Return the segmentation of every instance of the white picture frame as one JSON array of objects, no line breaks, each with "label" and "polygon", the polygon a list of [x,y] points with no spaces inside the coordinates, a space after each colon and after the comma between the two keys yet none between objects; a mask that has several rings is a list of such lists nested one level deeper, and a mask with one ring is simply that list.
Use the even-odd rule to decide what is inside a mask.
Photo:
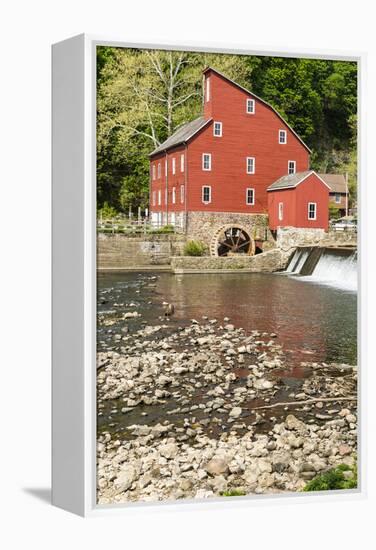
[{"label": "white picture frame", "polygon": [[366,281],[362,252],[366,242],[363,234],[366,197],[364,174],[364,135],[365,99],[364,92],[365,54],[315,51],[299,52],[290,50],[276,51],[251,47],[233,48],[227,45],[136,44],[81,34],[56,44],[52,47],[52,139],[53,277],[52,426],[52,501],[54,505],[83,516],[112,513],[114,509],[126,511],[136,507],[155,507],[166,506],[177,510],[185,506],[203,507],[254,506],[271,499],[275,502],[296,502],[302,499],[328,500],[365,498],[366,493],[365,462],[366,414],[365,370],[361,367],[358,387],[359,407],[359,488],[350,491],[249,497],[230,503],[221,499],[158,503],[98,506],[96,500],[96,258],[96,136],[95,105],[96,47],[100,45],[229,53],[345,60],[357,61],[359,69],[359,110],[358,133],[360,236],[359,242],[358,347],[358,364],[363,367]]}]

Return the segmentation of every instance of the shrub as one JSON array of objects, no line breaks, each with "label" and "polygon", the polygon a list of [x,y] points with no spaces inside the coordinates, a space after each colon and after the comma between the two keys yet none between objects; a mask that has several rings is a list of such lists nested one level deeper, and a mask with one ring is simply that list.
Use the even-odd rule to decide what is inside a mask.
[{"label": "shrub", "polygon": [[[333,468],[309,481],[302,491],[322,491],[344,489],[351,489],[357,487],[357,468],[356,463],[352,468],[345,464],[341,464],[335,468]],[[345,476],[343,472],[350,472],[352,475]]]},{"label": "shrub", "polygon": [[104,202],[102,209],[98,209],[97,217],[99,218],[106,219],[111,219],[116,217],[118,213],[117,213],[116,209],[111,206],[110,206],[108,202]]},{"label": "shrub", "polygon": [[203,242],[191,240],[186,243],[184,247],[184,255],[189,256],[201,256],[205,255],[206,247]]},{"label": "shrub", "polygon": [[339,219],[341,215],[340,212],[340,208],[334,205],[330,205],[329,208],[329,218],[330,220],[334,220]]}]

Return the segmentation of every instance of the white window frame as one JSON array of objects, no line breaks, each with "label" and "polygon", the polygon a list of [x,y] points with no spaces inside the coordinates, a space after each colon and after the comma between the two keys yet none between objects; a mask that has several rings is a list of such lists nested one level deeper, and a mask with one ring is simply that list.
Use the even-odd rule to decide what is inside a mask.
[{"label": "white window frame", "polygon": [[156,167],[153,163],[152,168],[152,176],[153,182],[156,178]]},{"label": "white window frame", "polygon": [[[309,201],[307,210],[308,220],[313,221],[317,220],[317,203],[315,202],[310,202]],[[311,208],[312,205],[314,208],[314,217],[312,217],[310,216],[311,212],[310,208]]]},{"label": "white window frame", "polygon": [[[222,122],[216,121],[215,121],[213,125],[213,136],[216,137],[222,137]],[[219,132],[220,133],[216,133],[216,126],[218,126]]]},{"label": "white window frame", "polygon": [[184,172],[185,156],[184,154],[181,154],[181,158],[180,161],[181,159],[180,166],[181,172]]},{"label": "white window frame", "polygon": [[[291,175],[296,173],[296,161],[294,160],[288,160],[288,175]],[[293,166],[293,170],[291,173],[290,168],[290,164],[294,165]]]},{"label": "white window frame", "polygon": [[[249,205],[254,205],[255,203],[255,189],[253,188],[246,188],[246,204]],[[249,201],[249,192],[251,192],[251,201]]]},{"label": "white window frame", "polygon": [[246,113],[249,114],[255,114],[255,100],[251,98],[247,98],[246,101]]},{"label": "white window frame", "polygon": [[[212,162],[212,157],[210,153],[203,153],[202,156],[202,170],[205,171],[211,171]],[[208,159],[208,168],[205,168],[205,164],[206,156]]]},{"label": "white window frame", "polygon": [[172,190],[172,204],[175,204],[176,202],[176,187],[173,187]]},{"label": "white window frame", "polygon": [[281,221],[283,220],[284,208],[284,204],[283,202],[279,202],[278,205],[278,220]]},{"label": "white window frame", "polygon": [[174,156],[172,159],[172,174],[175,175],[176,171],[176,159]]},{"label": "white window frame", "polygon": [[[202,203],[205,204],[209,204],[211,203],[212,195],[211,190],[211,186],[207,185],[203,185],[205,186],[202,186]],[[209,200],[205,200],[204,198],[206,189],[210,190],[209,191]]]},{"label": "white window frame", "polygon": [[335,193],[335,202],[336,204],[340,204],[341,202],[341,194],[339,193]]},{"label": "white window frame", "polygon": [[210,91],[211,93],[210,86],[210,77],[207,77],[206,80],[206,89],[205,93],[206,97],[206,102],[209,102],[210,100]]},{"label": "white window frame", "polygon": [[161,164],[159,161],[158,165],[158,169],[157,176],[159,180],[161,177]]},{"label": "white window frame", "polygon": [[[279,144],[287,144],[287,131],[283,129],[279,129]],[[284,136],[283,141],[282,138],[281,140],[282,136]]]},{"label": "white window frame", "polygon": [[156,204],[156,191],[153,191],[152,198],[152,203],[154,207]]},{"label": "white window frame", "polygon": [[[255,157],[246,157],[246,173],[249,174],[255,174]],[[251,164],[251,168],[250,165],[250,161],[252,161]]]},{"label": "white window frame", "polygon": [[180,199],[181,203],[184,203],[184,199],[185,189],[184,184],[181,184],[180,189]]},{"label": "white window frame", "polygon": [[161,205],[161,190],[158,190],[158,205]]}]

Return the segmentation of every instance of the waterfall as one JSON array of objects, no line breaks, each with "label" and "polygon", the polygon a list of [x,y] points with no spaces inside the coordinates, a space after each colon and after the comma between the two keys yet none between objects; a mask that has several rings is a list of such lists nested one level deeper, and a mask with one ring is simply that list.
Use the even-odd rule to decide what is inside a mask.
[{"label": "waterfall", "polygon": [[314,248],[298,248],[295,252],[285,272],[293,276],[299,275],[299,280],[326,284],[347,290],[356,291],[357,287],[357,252],[351,249],[337,249],[312,247]]}]

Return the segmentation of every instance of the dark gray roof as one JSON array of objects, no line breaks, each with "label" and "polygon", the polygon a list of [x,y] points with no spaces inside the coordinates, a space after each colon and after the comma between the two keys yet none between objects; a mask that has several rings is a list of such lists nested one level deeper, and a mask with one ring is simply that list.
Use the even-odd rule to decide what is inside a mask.
[{"label": "dark gray roof", "polygon": [[309,175],[315,173],[312,169],[311,171],[306,171],[292,174],[284,176],[280,178],[275,182],[266,189],[269,190],[275,190],[289,188],[294,188]]},{"label": "dark gray roof", "polygon": [[213,119],[206,119],[203,117],[198,117],[198,118],[190,122],[183,125],[171,136],[153,151],[149,156],[152,156],[158,153],[165,151],[170,148],[184,143],[188,141],[192,137],[207,124]]},{"label": "dark gray roof", "polygon": [[330,188],[330,192],[337,193],[347,193],[345,176],[342,174],[325,174],[319,173],[319,177],[325,181]]}]

